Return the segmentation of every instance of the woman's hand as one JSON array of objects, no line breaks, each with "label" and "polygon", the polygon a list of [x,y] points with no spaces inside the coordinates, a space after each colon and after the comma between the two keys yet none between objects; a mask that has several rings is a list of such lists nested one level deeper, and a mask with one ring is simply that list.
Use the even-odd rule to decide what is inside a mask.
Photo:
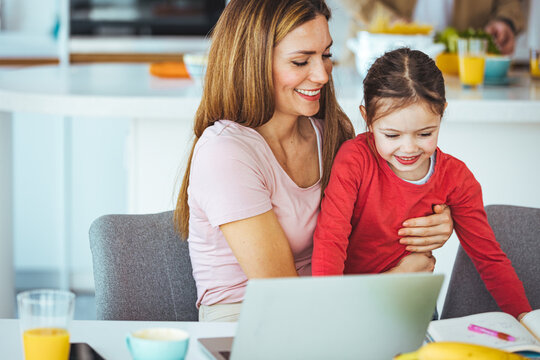
[{"label": "woman's hand", "polygon": [[398,234],[401,238],[399,243],[407,245],[406,250],[413,252],[427,252],[442,247],[452,234],[453,230],[453,223],[449,207],[445,205],[436,205],[434,208],[434,214],[424,217],[415,218],[406,220],[403,224],[404,228],[399,229]]},{"label": "woman's hand", "polygon": [[485,31],[492,36],[496,45],[499,49],[503,55],[510,55],[514,52],[515,44],[515,36],[513,31],[509,25],[505,22],[500,20],[491,20],[485,28]]},{"label": "woman's hand", "polygon": [[431,251],[420,253],[412,253],[406,256],[399,262],[397,266],[390,270],[385,273],[400,273],[423,272],[432,272],[434,269],[436,260]]}]

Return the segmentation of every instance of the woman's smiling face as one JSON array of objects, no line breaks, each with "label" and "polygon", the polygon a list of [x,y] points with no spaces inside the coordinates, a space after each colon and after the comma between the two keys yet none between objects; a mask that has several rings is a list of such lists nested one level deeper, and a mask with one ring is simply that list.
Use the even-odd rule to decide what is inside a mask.
[{"label": "woman's smiling face", "polygon": [[332,67],[330,48],[332,44],[332,39],[329,32],[327,20],[324,16],[320,15],[313,19],[303,24],[286,35],[283,39],[274,49],[272,70],[274,87],[275,107],[274,117],[295,116],[312,116],[319,112],[321,91],[322,87],[328,82]]}]

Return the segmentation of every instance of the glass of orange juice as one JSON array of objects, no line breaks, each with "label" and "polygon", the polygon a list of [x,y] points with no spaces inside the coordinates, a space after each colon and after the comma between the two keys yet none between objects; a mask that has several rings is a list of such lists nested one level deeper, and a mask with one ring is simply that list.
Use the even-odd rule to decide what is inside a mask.
[{"label": "glass of orange juice", "polygon": [[540,79],[540,49],[530,49],[530,73],[532,77]]},{"label": "glass of orange juice", "polygon": [[485,66],[485,59],[488,43],[486,39],[474,38],[460,38],[457,43],[458,48],[459,75],[461,84],[466,87],[477,87],[483,85]]},{"label": "glass of orange juice", "polygon": [[75,296],[72,292],[59,290],[41,289],[22,292],[17,295],[18,309],[22,334],[24,352],[26,360],[68,360],[70,345],[68,328],[73,316],[75,300]]}]

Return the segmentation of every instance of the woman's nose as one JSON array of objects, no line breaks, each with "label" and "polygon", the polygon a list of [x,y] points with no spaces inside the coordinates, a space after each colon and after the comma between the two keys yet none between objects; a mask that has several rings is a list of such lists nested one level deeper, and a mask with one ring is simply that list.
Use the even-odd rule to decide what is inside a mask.
[{"label": "woman's nose", "polygon": [[[329,65],[325,64],[323,60],[319,60],[321,61],[318,61],[313,64],[313,68],[311,72],[310,80],[316,83],[321,84],[325,84],[328,82],[329,78],[329,71],[331,71],[331,67],[332,65]],[[330,66],[330,70],[326,67]]]}]

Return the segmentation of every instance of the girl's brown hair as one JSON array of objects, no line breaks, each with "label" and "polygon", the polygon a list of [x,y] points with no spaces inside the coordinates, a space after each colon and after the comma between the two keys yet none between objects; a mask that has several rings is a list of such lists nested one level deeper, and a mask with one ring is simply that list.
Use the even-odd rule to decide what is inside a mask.
[{"label": "girl's brown hair", "polygon": [[[286,35],[299,26],[322,14],[328,21],[331,14],[324,0],[231,0],[224,10],[212,33],[212,44],[210,48],[201,102],[195,116],[194,129],[195,138],[178,198],[174,218],[177,229],[183,238],[187,238],[189,230],[188,190],[191,164],[194,147],[206,128],[213,125],[217,120],[228,119],[251,128],[256,128],[266,123],[272,117],[275,107],[274,91],[272,77],[272,61],[274,48]],[[338,104],[335,95],[331,76],[329,81],[321,90],[320,111],[314,116],[324,121],[322,190],[327,185],[333,160],[340,145],[346,140],[355,136],[352,124]]]},{"label": "girl's brown hair", "polygon": [[446,104],[444,80],[441,72],[430,57],[423,52],[406,48],[401,48],[386,53],[377,59],[370,68],[363,82],[364,88],[364,100],[366,111],[366,124],[369,130],[377,119],[397,109],[401,109],[418,101],[422,101],[436,114],[443,116]]}]

